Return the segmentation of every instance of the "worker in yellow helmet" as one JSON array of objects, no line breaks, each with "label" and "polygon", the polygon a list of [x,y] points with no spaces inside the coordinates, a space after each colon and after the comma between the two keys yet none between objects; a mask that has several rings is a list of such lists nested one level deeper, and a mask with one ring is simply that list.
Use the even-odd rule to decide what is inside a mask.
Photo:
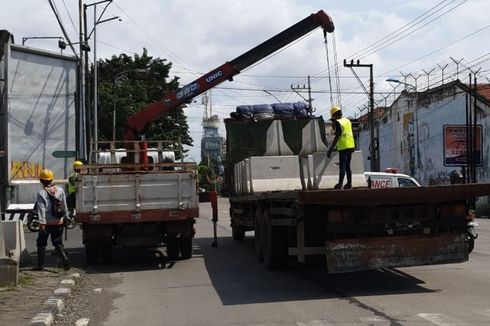
[{"label": "worker in yellow helmet", "polygon": [[68,208],[72,213],[75,208],[76,202],[76,189],[75,182],[78,176],[79,171],[81,167],[82,165],[83,167],[83,162],[79,160],[77,160],[73,162],[73,169],[74,171],[70,174],[68,178],[67,191],[68,196],[67,200]]},{"label": "worker in yellow helmet", "polygon": [[35,207],[37,211],[40,226],[39,227],[38,236],[36,241],[37,249],[37,266],[33,269],[38,270],[44,270],[45,251],[47,244],[48,237],[51,236],[51,242],[62,261],[65,270],[70,269],[70,264],[67,256],[63,248],[62,237],[64,229],[64,219],[66,218],[68,209],[67,210],[66,197],[63,188],[53,184],[54,174],[50,169],[43,169],[40,173],[39,180],[44,188],[38,192]]},{"label": "worker in yellow helmet", "polygon": [[[352,153],[355,149],[355,143],[352,128],[352,124],[349,119],[342,117],[342,110],[337,106],[333,106],[330,110],[332,125],[335,135],[334,139],[327,153],[327,157],[330,157],[335,146],[339,154],[339,178],[338,182],[334,187],[334,189],[352,189],[352,174],[350,165]],[[347,183],[343,185],[344,176],[347,176]]]}]

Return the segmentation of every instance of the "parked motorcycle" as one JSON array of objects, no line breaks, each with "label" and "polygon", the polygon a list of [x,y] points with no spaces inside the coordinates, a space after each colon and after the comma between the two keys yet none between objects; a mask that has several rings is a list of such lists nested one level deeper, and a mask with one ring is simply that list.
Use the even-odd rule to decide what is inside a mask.
[{"label": "parked motorcycle", "polygon": [[[28,214],[26,223],[28,228],[31,232],[37,232],[39,231],[39,227],[40,225],[38,217],[37,210],[33,210]],[[76,223],[75,218],[76,214],[75,210],[71,211],[70,211],[68,215],[65,219],[64,227],[68,229],[72,229],[75,227]]]}]

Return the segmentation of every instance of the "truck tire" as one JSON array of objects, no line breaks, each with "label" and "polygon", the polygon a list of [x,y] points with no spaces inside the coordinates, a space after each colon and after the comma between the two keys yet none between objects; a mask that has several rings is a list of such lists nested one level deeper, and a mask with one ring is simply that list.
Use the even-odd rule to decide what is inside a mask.
[{"label": "truck tire", "polygon": [[179,255],[179,242],[177,238],[175,237],[167,237],[166,245],[166,249],[167,257],[169,260],[177,260]]},{"label": "truck tire", "polygon": [[100,247],[97,245],[91,244],[87,244],[85,245],[86,263],[88,265],[94,265],[98,263],[99,254],[100,252]]},{"label": "truck tire", "polygon": [[112,245],[108,244],[103,244],[105,245],[100,245],[101,262],[104,264],[111,264],[112,262],[113,256]]},{"label": "truck tire", "polygon": [[259,262],[263,262],[264,261],[262,249],[261,228],[261,209],[257,208],[255,213],[254,222],[254,243],[255,253],[256,257]]},{"label": "truck tire", "polygon": [[263,215],[262,232],[262,246],[264,261],[264,263],[269,270],[278,270],[287,268],[288,264],[288,248],[287,227],[279,226],[272,226],[268,211],[266,210]]},{"label": "truck tire", "polygon": [[182,259],[189,259],[192,257],[193,247],[192,241],[193,241],[192,237],[188,238],[179,238],[180,255]]},{"label": "truck tire", "polygon": [[236,241],[243,241],[245,238],[245,230],[240,226],[236,225],[236,223],[232,223],[232,238]]}]

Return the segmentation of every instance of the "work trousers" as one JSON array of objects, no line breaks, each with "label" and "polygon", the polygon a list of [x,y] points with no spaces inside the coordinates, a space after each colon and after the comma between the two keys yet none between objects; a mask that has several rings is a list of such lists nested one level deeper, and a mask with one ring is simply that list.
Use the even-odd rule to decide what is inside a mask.
[{"label": "work trousers", "polygon": [[36,242],[36,243],[38,247],[46,247],[47,245],[47,241],[49,236],[51,236],[51,242],[54,247],[58,245],[62,245],[62,237],[64,229],[64,225],[46,225],[44,231],[40,229],[38,232],[38,236]]}]

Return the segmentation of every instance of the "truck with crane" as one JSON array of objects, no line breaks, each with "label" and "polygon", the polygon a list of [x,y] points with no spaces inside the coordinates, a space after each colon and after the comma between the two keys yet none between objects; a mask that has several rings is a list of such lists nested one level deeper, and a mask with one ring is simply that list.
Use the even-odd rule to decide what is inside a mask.
[{"label": "truck with crane", "polygon": [[[194,233],[193,223],[199,215],[196,171],[194,163],[161,162],[148,156],[148,143],[145,139],[145,131],[149,124],[171,110],[187,103],[200,94],[227,80],[231,80],[236,74],[317,28],[322,27],[325,33],[332,32],[334,27],[331,19],[323,10],[310,15],[287,29],[231,61],[220,66],[185,86],[137,112],[128,118],[124,132],[124,140],[128,156],[110,164],[89,164],[82,166],[76,181],[77,195],[76,203],[77,219],[82,225],[84,243],[86,251],[87,263],[109,262],[112,258],[112,248],[117,247],[152,246],[165,245],[168,257],[186,259],[192,257],[192,240]],[[158,141],[155,147],[159,153],[168,150]],[[109,153],[116,152],[116,144],[109,144]]]},{"label": "truck with crane", "polygon": [[[490,184],[474,184],[409,188],[370,189],[366,185],[361,151],[355,152],[353,158],[353,190],[332,190],[333,180],[337,178],[336,156],[327,158],[325,124],[322,118],[310,116],[299,119],[226,120],[227,142],[226,178],[230,191],[230,216],[234,240],[243,240],[247,231],[254,231],[256,256],[270,269],[287,267],[290,261],[305,262],[307,257],[314,255],[324,256],[329,274],[381,268],[462,262],[467,261],[469,252],[467,222],[469,199],[490,194]],[[104,165],[85,165],[77,181],[77,217],[82,224],[84,241],[89,264],[101,259],[108,261],[114,246],[154,245],[166,244],[168,257],[190,258],[192,254],[193,221],[199,216],[195,168],[187,163],[162,163],[149,159],[145,131],[149,124],[171,110],[189,102],[195,97],[225,81],[316,28],[322,26],[325,36],[334,30],[333,21],[324,11],[318,11],[233,60],[222,65],[131,116],[127,121],[124,134],[128,156],[124,163]]]}]

